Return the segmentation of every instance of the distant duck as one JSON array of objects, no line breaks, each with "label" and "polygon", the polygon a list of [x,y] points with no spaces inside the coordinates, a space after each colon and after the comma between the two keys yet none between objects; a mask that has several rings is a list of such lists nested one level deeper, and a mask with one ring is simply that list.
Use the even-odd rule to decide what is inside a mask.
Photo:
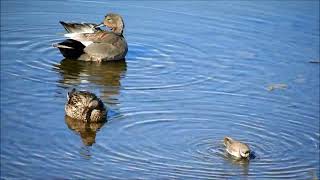
[{"label": "distant duck", "polygon": [[225,137],[224,140],[224,144],[226,147],[226,151],[230,154],[237,158],[249,158],[250,154],[250,149],[248,145],[246,144],[235,140],[230,137]]},{"label": "distant duck", "polygon": [[106,113],[106,109],[104,106],[103,102],[94,94],[87,91],[76,91],[76,89],[72,89],[72,91],[68,92],[67,98],[67,102],[65,106],[65,109],[66,115],[72,118],[86,122],[101,122],[105,121]]},{"label": "distant duck", "polygon": [[[122,18],[119,14],[110,13],[105,16],[104,20],[101,24],[87,23],[68,23],[61,21],[60,22],[68,33],[64,35],[69,38],[71,38],[57,44],[53,44],[53,46],[58,48],[64,57],[70,59],[74,59],[86,61],[93,61],[100,62],[105,61],[124,60],[127,53],[128,49],[127,43],[123,35],[124,27],[124,23]],[[101,30],[99,27],[105,25],[112,31]]]}]

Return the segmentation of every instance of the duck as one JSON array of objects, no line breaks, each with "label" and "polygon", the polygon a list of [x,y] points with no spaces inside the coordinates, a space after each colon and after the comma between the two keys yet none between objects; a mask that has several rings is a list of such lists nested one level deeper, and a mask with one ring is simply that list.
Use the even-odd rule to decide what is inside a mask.
[{"label": "duck", "polygon": [[84,122],[104,122],[106,118],[106,113],[107,109],[105,107],[103,103],[95,94],[88,91],[78,91],[74,88],[69,92],[67,94],[67,101],[65,105],[65,109],[66,115],[74,119]]},{"label": "duck", "polygon": [[[110,61],[124,60],[126,55],[128,51],[128,46],[125,38],[123,35],[125,25],[123,19],[119,14],[113,13],[109,13],[105,15],[103,22],[99,24],[91,23],[71,23],[60,21],[60,23],[64,28],[68,32],[64,36],[69,38],[52,46],[58,48],[63,56],[68,59],[73,59],[78,60],[99,62]],[[111,30],[103,30],[99,27],[107,26]]]},{"label": "duck", "polygon": [[250,149],[248,145],[239,141],[232,139],[234,138],[228,137],[224,137],[224,144],[226,148],[226,150],[229,154],[233,156],[237,159],[242,159],[242,158],[246,159],[249,158],[250,154]]}]

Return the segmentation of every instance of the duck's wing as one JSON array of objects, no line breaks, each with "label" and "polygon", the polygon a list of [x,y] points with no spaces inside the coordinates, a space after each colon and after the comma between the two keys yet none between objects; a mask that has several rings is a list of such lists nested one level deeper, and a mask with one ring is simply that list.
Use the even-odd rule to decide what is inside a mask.
[{"label": "duck's wing", "polygon": [[64,36],[74,40],[76,40],[80,42],[85,46],[87,46],[92,43],[92,41],[79,38],[76,37],[82,37],[82,34],[95,34],[96,32],[103,31],[97,26],[99,26],[98,24],[90,23],[68,23],[61,21],[60,22],[60,23],[65,29],[68,33],[66,34],[64,34]]},{"label": "duck's wing", "polygon": [[117,43],[121,38],[121,36],[115,34],[115,33],[107,31],[104,31],[100,30],[102,31],[97,31],[93,33],[69,33],[64,35],[67,37],[76,40],[87,46],[93,43],[100,43],[112,45]]},{"label": "duck's wing", "polygon": [[238,153],[239,149],[238,151],[239,148],[236,146],[239,144],[235,143],[232,143],[234,144],[229,144],[226,149],[228,153],[229,151],[230,154],[234,154],[233,155]]},{"label": "duck's wing", "polygon": [[65,29],[68,33],[93,33],[97,31],[98,30],[102,30],[98,27],[97,26],[99,25],[92,23],[68,23],[61,21],[60,22],[60,23]]},{"label": "duck's wing", "polygon": [[121,37],[112,32],[106,31],[104,31],[100,30],[102,31],[97,31],[93,33],[74,33],[73,35],[69,36],[67,37],[69,37],[76,40],[81,41],[79,42],[85,41],[89,41],[95,43],[104,43],[113,44],[117,42]]},{"label": "duck's wing", "polygon": [[112,32],[101,32],[103,33],[92,35],[94,34],[86,34],[86,39],[90,39],[93,43],[87,46],[84,50],[85,53],[93,57],[95,57],[101,60],[119,60],[124,59],[125,56],[128,50],[127,44],[123,36],[120,36]]}]

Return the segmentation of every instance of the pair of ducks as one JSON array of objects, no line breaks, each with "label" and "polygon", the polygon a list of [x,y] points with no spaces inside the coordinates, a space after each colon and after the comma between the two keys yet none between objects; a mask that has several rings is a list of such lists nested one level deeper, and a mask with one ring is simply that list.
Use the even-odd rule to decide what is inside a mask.
[{"label": "pair of ducks", "polygon": [[[103,23],[99,24],[87,23],[70,23],[60,22],[68,33],[64,36],[71,38],[52,46],[57,47],[65,58],[89,61],[94,61],[98,62],[124,59],[128,49],[127,42],[123,36],[124,24],[122,17],[118,14],[110,13],[105,16]],[[68,117],[86,122],[103,122],[106,117],[106,109],[102,101],[94,94],[87,91],[77,91],[74,89],[68,93],[67,98],[67,102],[65,106],[65,111]],[[246,144],[235,140],[230,137],[224,137],[224,143],[227,152],[237,158],[249,158],[250,154],[250,147]],[[111,31],[104,31],[99,28],[102,24],[111,29]]]},{"label": "pair of ducks", "polygon": [[[73,59],[87,61],[93,61],[97,62],[110,61],[124,60],[128,50],[127,43],[123,35],[124,27],[125,26],[122,18],[120,15],[113,13],[108,13],[101,24],[87,23],[68,23],[61,21],[60,22],[68,33],[64,35],[69,38],[62,42],[57,44],[53,44],[54,47],[58,48],[64,57],[68,59]],[[86,91],[76,91],[74,88],[67,96],[67,102],[65,106],[65,111],[68,117],[86,122],[101,122],[105,120],[106,114],[106,109],[102,101],[94,94]],[[111,29],[111,31],[106,31],[99,28],[103,25]]]}]

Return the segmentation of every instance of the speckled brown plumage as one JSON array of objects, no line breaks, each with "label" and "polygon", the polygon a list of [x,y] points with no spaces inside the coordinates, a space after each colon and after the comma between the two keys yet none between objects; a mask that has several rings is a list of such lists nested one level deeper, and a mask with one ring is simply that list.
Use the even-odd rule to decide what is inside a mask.
[{"label": "speckled brown plumage", "polygon": [[94,94],[90,92],[86,91],[77,91],[73,88],[72,91],[68,92],[67,101],[65,107],[65,109],[66,115],[72,118],[80,120],[86,122],[98,122],[105,121],[106,113],[106,109],[104,106],[103,102]]}]

